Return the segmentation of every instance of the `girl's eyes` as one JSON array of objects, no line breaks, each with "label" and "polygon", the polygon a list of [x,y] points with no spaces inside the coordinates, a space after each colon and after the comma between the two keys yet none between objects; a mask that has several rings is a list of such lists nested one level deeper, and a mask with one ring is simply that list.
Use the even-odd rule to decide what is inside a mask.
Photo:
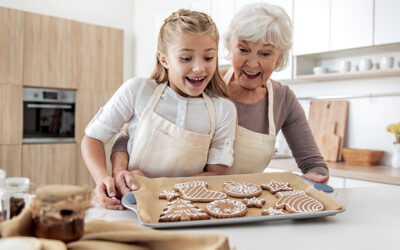
[{"label": "girl's eyes", "polygon": [[187,62],[191,60],[191,58],[189,57],[180,57],[181,60]]},{"label": "girl's eyes", "polygon": [[[190,57],[180,57],[181,60],[185,62],[189,62],[193,59]],[[213,57],[204,57],[204,60],[207,61],[211,61],[215,58]]]}]

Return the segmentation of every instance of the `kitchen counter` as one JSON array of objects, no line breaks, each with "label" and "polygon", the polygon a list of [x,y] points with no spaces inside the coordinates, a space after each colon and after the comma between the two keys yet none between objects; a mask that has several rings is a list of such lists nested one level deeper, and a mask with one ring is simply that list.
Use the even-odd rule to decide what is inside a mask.
[{"label": "kitchen counter", "polygon": [[[359,166],[349,165],[343,162],[327,162],[330,173],[331,176],[349,178],[368,181],[390,184],[396,185],[400,185],[400,169],[397,169],[386,166]],[[269,168],[273,168],[277,169],[300,172],[294,159],[295,158],[282,158],[280,159],[273,159],[268,166]]]},{"label": "kitchen counter", "polygon": [[[319,218],[295,220],[273,221],[235,225],[230,225],[207,227],[172,229],[173,231],[220,234],[228,236],[231,247],[235,247],[239,250],[258,249],[286,249],[309,250],[316,249],[320,250],[339,249],[361,249],[365,250],[372,249],[399,249],[399,239],[398,241],[400,222],[400,187],[394,186],[392,187],[364,188],[344,189],[336,189],[336,200],[345,206],[346,211],[337,215]],[[129,210],[119,211],[113,211],[102,208],[98,205],[88,211],[87,220],[102,219],[112,221],[121,220],[138,221],[135,213]]]}]

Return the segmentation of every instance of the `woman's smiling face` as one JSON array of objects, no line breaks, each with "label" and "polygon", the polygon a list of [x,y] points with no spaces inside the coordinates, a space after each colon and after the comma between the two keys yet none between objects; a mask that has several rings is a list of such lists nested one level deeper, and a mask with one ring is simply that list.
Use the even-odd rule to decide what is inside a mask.
[{"label": "woman's smiling face", "polygon": [[199,97],[203,91],[207,86],[215,73],[217,64],[217,44],[213,38],[209,35],[194,33],[192,34],[184,34],[178,35],[173,43],[168,44],[167,52],[165,54],[159,51],[159,59],[162,64],[168,71],[168,78],[171,88],[173,89],[179,94],[186,97]]},{"label": "woman's smiling face", "polygon": [[234,79],[238,81],[241,86],[248,89],[254,89],[264,85],[273,72],[277,63],[281,56],[279,49],[270,44],[264,44],[260,42],[252,42],[240,40],[236,40],[231,44],[232,58],[232,63],[234,71]]}]

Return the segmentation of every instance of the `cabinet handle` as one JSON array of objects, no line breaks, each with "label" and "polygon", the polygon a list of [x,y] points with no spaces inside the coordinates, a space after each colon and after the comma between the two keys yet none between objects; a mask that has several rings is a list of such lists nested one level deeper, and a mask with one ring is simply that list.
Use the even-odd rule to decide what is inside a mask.
[{"label": "cabinet handle", "polygon": [[63,105],[47,104],[27,104],[27,107],[30,108],[40,108],[57,109],[72,109],[72,106],[70,105]]}]

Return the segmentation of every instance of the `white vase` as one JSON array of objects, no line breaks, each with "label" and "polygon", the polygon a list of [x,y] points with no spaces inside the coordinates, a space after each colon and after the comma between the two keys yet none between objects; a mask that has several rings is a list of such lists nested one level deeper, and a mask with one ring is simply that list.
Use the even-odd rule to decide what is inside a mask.
[{"label": "white vase", "polygon": [[395,168],[400,168],[400,143],[395,143],[394,145],[394,149],[393,154],[391,159],[392,167]]}]

